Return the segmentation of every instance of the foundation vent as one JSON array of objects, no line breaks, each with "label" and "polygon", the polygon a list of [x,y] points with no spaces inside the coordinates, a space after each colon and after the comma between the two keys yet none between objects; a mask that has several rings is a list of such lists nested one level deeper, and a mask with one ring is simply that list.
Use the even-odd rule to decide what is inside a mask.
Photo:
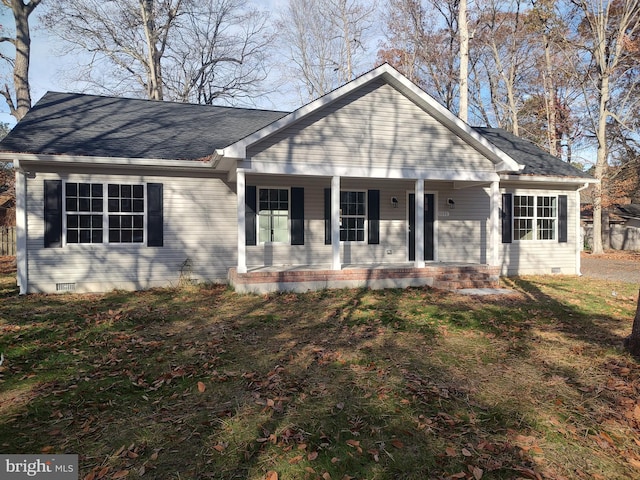
[{"label": "foundation vent", "polygon": [[76,290],[76,284],[74,283],[56,283],[56,291],[59,292],[72,292]]},{"label": "foundation vent", "polygon": [[552,268],[552,273],[555,274],[560,274],[561,272],[561,268],[559,267],[556,267]]}]

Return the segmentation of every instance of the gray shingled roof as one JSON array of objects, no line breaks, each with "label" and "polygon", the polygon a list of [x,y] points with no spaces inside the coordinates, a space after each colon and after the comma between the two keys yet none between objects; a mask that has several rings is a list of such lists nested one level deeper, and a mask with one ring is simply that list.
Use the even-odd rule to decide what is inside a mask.
[{"label": "gray shingled roof", "polygon": [[0,150],[21,153],[59,154],[114,157],[168,159],[199,159],[210,155],[218,148],[225,147],[249,135],[284,116],[288,112],[283,112],[165,102],[64,93],[48,92],[0,143]]},{"label": "gray shingled roof", "polygon": [[585,178],[592,178],[588,173],[581,171],[569,164],[553,156],[530,141],[498,128],[477,127],[473,127],[475,131],[482,135],[487,140],[519,163],[525,165],[525,169],[518,173],[520,175],[530,175],[553,176]]},{"label": "gray shingled roof", "polygon": [[[190,160],[200,159],[211,155],[216,149],[228,146],[285,116],[288,112],[188,104],[66,93],[48,92],[0,143],[0,150],[21,153],[60,154],[88,156]],[[476,131],[519,163],[527,166],[519,175],[534,175],[591,178],[589,175],[552,156],[529,141],[501,129],[475,127]]]}]

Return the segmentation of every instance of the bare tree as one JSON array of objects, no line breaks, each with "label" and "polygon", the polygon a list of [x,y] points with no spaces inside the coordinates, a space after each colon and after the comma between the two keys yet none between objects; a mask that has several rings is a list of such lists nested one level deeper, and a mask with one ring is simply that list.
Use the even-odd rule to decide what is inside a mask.
[{"label": "bare tree", "polygon": [[249,7],[247,0],[113,0],[106,2],[99,0],[61,0],[50,6],[44,21],[50,30],[64,41],[67,48],[66,53],[76,53],[83,64],[77,79],[89,84],[89,89],[120,94],[143,94],[148,98],[158,100],[196,101],[210,104],[215,98],[231,101],[238,96],[251,96],[259,82],[267,76],[262,65],[269,40],[265,25],[266,15]]},{"label": "bare tree", "polygon": [[13,88],[15,95],[15,100],[11,93],[10,87],[6,84],[0,92],[5,98],[11,114],[18,120],[21,120],[31,107],[31,97],[29,79],[30,55],[31,40],[30,33],[29,18],[36,7],[40,4],[42,0],[31,0],[26,3],[22,0],[1,0],[3,5],[11,9],[15,23],[15,37],[0,36],[0,43],[4,42],[11,43],[15,49],[15,55],[14,59],[1,53],[0,57],[11,65],[13,69]]},{"label": "bare tree", "polygon": [[519,126],[518,115],[524,95],[518,90],[523,84],[522,79],[531,67],[531,44],[528,40],[525,28],[525,16],[523,10],[522,0],[512,0],[506,4],[496,0],[490,0],[484,4],[477,21],[475,57],[476,74],[486,76],[486,81],[489,86],[491,104],[499,125],[512,131],[515,135],[519,135]]},{"label": "bare tree", "polygon": [[386,16],[386,39],[378,54],[379,61],[388,61],[452,111],[458,110],[458,90],[460,78],[459,62],[460,56],[458,17],[458,0],[389,0]]},{"label": "bare tree", "polygon": [[[615,106],[610,102],[618,80],[623,76],[626,69],[625,58],[628,54],[629,40],[634,38],[637,31],[640,12],[640,0],[621,0],[617,2],[597,0],[571,0],[583,18],[578,32],[580,45],[589,56],[593,67],[588,70],[590,83],[585,90],[585,96],[589,98],[589,92],[594,90],[597,110],[591,113],[591,120],[597,143],[597,155],[594,173],[596,179],[602,180],[605,176],[608,165],[609,148],[607,134],[607,125],[610,120],[625,125],[621,115],[624,105],[630,98],[624,93],[618,98]],[[596,184],[593,200],[593,254],[603,253],[602,230],[602,184]]]},{"label": "bare tree", "polygon": [[459,60],[460,64],[459,71],[459,118],[466,122],[468,121],[468,83],[469,43],[469,39],[467,15],[467,0],[459,0],[458,15],[458,21],[460,36],[460,56]]},{"label": "bare tree", "polygon": [[281,14],[277,26],[283,43],[288,51],[286,71],[290,78],[300,79],[300,97],[304,102],[325,94],[341,84],[351,80],[359,73],[359,65],[366,50],[368,36],[376,6],[375,2],[366,2],[359,0],[289,0],[287,7]]}]

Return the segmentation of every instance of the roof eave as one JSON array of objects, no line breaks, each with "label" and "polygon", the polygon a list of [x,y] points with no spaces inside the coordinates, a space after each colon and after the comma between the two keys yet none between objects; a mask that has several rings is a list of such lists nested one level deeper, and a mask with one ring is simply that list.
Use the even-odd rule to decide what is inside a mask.
[{"label": "roof eave", "polygon": [[522,174],[518,175],[508,174],[500,174],[500,180],[503,181],[529,182],[534,183],[546,183],[567,184],[580,185],[601,183],[599,182],[601,181],[593,178],[561,176],[555,175],[532,175]]},{"label": "roof eave", "polygon": [[211,168],[213,164],[213,159],[209,157],[199,160],[172,160],[152,158],[133,158],[94,156],[69,155],[63,154],[59,155],[47,154],[24,153],[0,152],[0,160],[14,162],[17,168],[23,169],[29,166],[47,165],[82,164],[89,166],[97,166],[104,165],[134,167],[182,168],[194,169],[203,168]]}]

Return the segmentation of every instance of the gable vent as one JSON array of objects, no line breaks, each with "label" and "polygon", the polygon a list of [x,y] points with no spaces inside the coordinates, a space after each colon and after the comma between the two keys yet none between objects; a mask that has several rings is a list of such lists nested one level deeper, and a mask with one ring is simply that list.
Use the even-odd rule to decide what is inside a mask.
[{"label": "gable vent", "polygon": [[56,283],[56,291],[59,292],[71,292],[76,290],[76,284],[74,283]]}]

